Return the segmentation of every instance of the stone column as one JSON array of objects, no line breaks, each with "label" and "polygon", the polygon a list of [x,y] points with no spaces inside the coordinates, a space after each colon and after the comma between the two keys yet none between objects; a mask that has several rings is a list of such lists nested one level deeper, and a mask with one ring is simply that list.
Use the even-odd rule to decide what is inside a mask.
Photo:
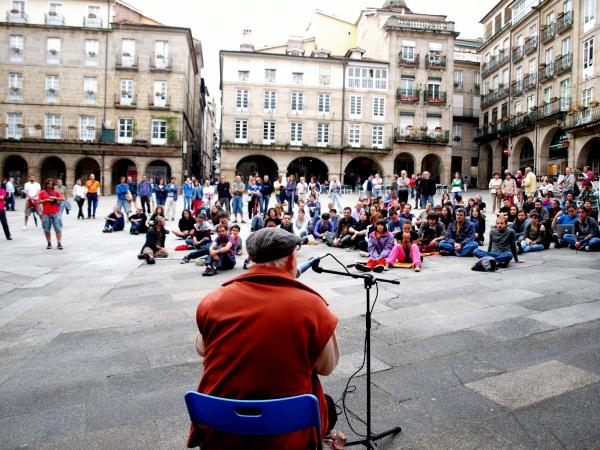
[{"label": "stone column", "polygon": [[101,179],[99,180],[101,184],[101,189],[102,195],[108,195],[112,194],[112,172],[110,164],[111,160],[104,158],[104,164],[100,167],[102,167],[101,172]]},{"label": "stone column", "polygon": [[72,188],[75,183],[75,166],[67,166],[66,168],[65,181],[65,185],[68,189],[72,189]]}]

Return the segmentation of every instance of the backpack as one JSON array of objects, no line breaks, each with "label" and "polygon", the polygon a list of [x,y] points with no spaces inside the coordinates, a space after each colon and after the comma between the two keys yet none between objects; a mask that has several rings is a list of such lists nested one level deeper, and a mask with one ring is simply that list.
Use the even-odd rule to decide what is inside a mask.
[{"label": "backpack", "polygon": [[480,259],[472,266],[471,270],[475,271],[486,272],[492,272],[496,271],[497,263],[495,259],[487,256]]},{"label": "backpack", "polygon": [[368,180],[367,182],[366,191],[371,192],[373,188],[373,184],[371,180]]},{"label": "backpack", "polygon": [[575,181],[573,189],[573,193],[574,197],[579,197],[579,196],[581,193],[581,191],[577,182],[578,181]]}]

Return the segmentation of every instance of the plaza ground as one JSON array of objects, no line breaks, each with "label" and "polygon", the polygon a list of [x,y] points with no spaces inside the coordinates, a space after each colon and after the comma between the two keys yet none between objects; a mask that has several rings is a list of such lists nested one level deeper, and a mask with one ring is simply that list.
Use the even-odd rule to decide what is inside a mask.
[{"label": "plaza ground", "polygon": [[[398,268],[381,276],[400,280],[400,286],[381,284],[374,311],[373,350],[373,415],[375,432],[400,424],[403,433],[380,442],[383,449],[481,448],[572,449],[600,448],[600,255],[561,249],[526,255],[527,262],[490,274],[470,271],[473,259],[426,257],[421,274]],[[65,218],[64,251],[46,250],[42,232],[31,223],[28,231],[21,231],[23,202],[18,202],[18,212],[8,214],[14,241],[0,241],[0,448],[105,449],[184,449],[188,421],[182,394],[196,386],[203,368],[193,346],[197,302],[220,283],[241,272],[242,258],[234,271],[211,278],[201,277],[202,267],[178,264],[183,253],[150,267],[136,258],[144,238],[123,233],[103,234],[101,217],[111,208],[115,197],[102,198],[97,220],[77,221],[73,213]],[[332,376],[323,379],[324,388],[338,401],[349,377],[363,362],[365,296],[359,281],[308,272],[301,280],[321,293],[341,320],[337,332],[343,356]],[[365,372],[352,383],[358,389],[346,397],[351,425],[360,433],[365,427],[356,418],[365,416]],[[302,247],[299,260],[328,252],[325,246]],[[337,250],[333,251],[344,264],[354,263],[358,254]],[[353,433],[343,416],[336,427],[352,438]],[[166,244],[170,250],[180,243],[170,235]],[[323,267],[338,268],[333,260],[324,260]],[[345,203],[352,204],[354,196],[345,196]]]}]

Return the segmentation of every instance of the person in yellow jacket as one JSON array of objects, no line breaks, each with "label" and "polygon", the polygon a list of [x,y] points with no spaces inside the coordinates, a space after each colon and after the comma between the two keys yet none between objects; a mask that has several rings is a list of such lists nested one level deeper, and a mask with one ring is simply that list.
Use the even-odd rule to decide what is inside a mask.
[{"label": "person in yellow jacket", "polygon": [[531,168],[527,167],[525,170],[525,176],[523,180],[523,189],[525,193],[525,198],[531,195],[535,198],[537,191],[537,179]]}]

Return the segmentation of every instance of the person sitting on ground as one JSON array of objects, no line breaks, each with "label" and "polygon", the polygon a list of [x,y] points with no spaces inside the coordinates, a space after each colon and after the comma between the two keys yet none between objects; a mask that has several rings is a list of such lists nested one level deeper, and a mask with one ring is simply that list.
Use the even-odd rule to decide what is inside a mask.
[{"label": "person sitting on ground", "polygon": [[[518,210],[517,217],[515,221],[509,224],[507,218],[507,222],[510,228],[514,231],[517,242],[522,239],[525,231],[525,226],[528,224],[527,215],[523,210]],[[505,217],[507,216],[502,216]]]},{"label": "person sitting on ground", "polygon": [[556,215],[560,212],[562,212],[562,208],[560,206],[560,201],[557,199],[552,199],[550,207],[547,208],[549,213],[549,220],[552,221]]},{"label": "person sitting on ground", "polygon": [[443,206],[439,217],[440,220],[446,231],[451,223],[452,223],[453,219],[452,213],[450,208],[446,206]]},{"label": "person sitting on ground", "polygon": [[[211,242],[211,234],[212,228],[208,222],[207,223],[205,214],[201,213],[196,218],[196,222],[190,236],[187,237],[185,241],[189,248],[193,248],[195,250],[184,256],[181,263],[184,264],[190,261],[207,255]],[[204,260],[200,259],[196,264],[200,266],[204,266]]]},{"label": "person sitting on ground", "polygon": [[544,243],[545,241],[545,226],[540,221],[540,216],[534,209],[529,216],[530,222],[526,225],[523,239],[519,242],[517,244],[521,253],[523,252],[527,253],[541,251],[545,249]]},{"label": "person sitting on ground", "polygon": [[392,234],[388,232],[385,219],[379,219],[375,225],[375,231],[369,235],[368,246],[369,259],[366,264],[358,263],[355,267],[360,271],[367,272],[372,270],[380,274],[387,266],[387,259],[394,246],[394,238]]},{"label": "person sitting on ground", "polygon": [[339,218],[338,212],[335,208],[331,208],[329,209],[330,221],[333,223],[334,229],[337,229]]},{"label": "person sitting on ground", "polygon": [[[489,257],[494,258],[498,266],[503,267],[508,266],[509,262],[514,258],[515,262],[521,263],[525,260],[519,260],[518,255],[515,232],[509,226],[505,216],[499,215],[496,220],[496,227],[490,230],[490,236],[487,252],[480,249],[474,250],[474,256],[478,258]],[[521,211],[522,215],[525,212]]]},{"label": "person sitting on ground", "polygon": [[446,232],[444,226],[439,220],[438,214],[430,213],[427,218],[426,222],[422,223],[419,229],[420,247],[420,251],[423,253],[434,253],[439,252],[439,243],[445,238]]},{"label": "person sitting on ground", "polygon": [[360,250],[365,252],[368,250],[367,233],[370,222],[367,213],[363,210],[360,215],[358,221],[350,228],[351,238],[351,249]]},{"label": "person sitting on ground", "polygon": [[462,196],[460,195],[456,195],[453,202],[453,208],[454,212],[459,208],[465,208],[466,206],[466,204]]},{"label": "person sitting on ground", "polygon": [[598,211],[597,209],[593,209],[591,201],[588,200],[584,202],[583,207],[586,210],[588,217],[592,217],[594,220],[598,221]]},{"label": "person sitting on ground", "polygon": [[299,210],[297,216],[293,221],[294,233],[295,234],[303,239],[303,244],[307,243],[309,231],[308,230],[309,221],[306,217],[304,210]]},{"label": "person sitting on ground", "polygon": [[522,205],[522,209],[524,210],[527,215],[535,208],[535,203],[533,195],[529,195]]},{"label": "person sitting on ground", "polygon": [[352,239],[351,241],[352,234],[351,229],[356,225],[356,221],[352,217],[352,212],[350,207],[345,207],[343,211],[343,217],[338,221],[338,225],[332,242],[331,241],[331,246],[335,247],[346,248],[352,246]]},{"label": "person sitting on ground", "polygon": [[317,221],[320,216],[321,206],[320,202],[318,201],[316,196],[312,195],[308,198],[306,205],[308,209],[310,217],[315,221]]},{"label": "person sitting on ground", "polygon": [[476,204],[476,203],[474,198],[469,198],[467,202],[466,208],[465,206],[467,216],[469,217],[471,216],[471,212],[474,206],[475,208]]},{"label": "person sitting on ground", "polygon": [[125,223],[124,215],[120,212],[121,208],[119,206],[115,206],[112,213],[105,217],[105,225],[103,231],[105,233],[109,233],[115,231],[121,231],[124,229]]},{"label": "person sitting on ground", "polygon": [[362,201],[358,200],[360,201],[357,201],[353,210],[352,211],[352,217],[357,221],[359,220],[360,214],[361,212],[365,211]]},{"label": "person sitting on ground", "polygon": [[387,228],[389,232],[393,234],[397,232],[401,232],[403,228],[404,219],[401,218],[397,210],[389,210],[389,218],[387,222]]},{"label": "person sitting on ground", "polygon": [[158,205],[148,220],[146,224],[148,228],[154,225],[155,223],[155,218],[159,216],[164,217],[164,206],[160,205]]},{"label": "person sitting on ground", "polygon": [[155,264],[155,258],[168,258],[168,253],[164,246],[165,239],[169,231],[164,228],[165,224],[165,219],[161,216],[156,216],[154,220],[154,224],[150,227],[146,236],[146,240],[138,257],[138,259],[145,259],[148,264]]},{"label": "person sitting on ground", "polygon": [[195,221],[189,209],[185,209],[182,211],[182,215],[179,221],[178,226],[179,230],[172,230],[173,234],[181,238],[185,239],[191,235],[194,227]]},{"label": "person sitting on ground", "polygon": [[[567,209],[567,213],[564,213],[561,209],[554,217],[551,224],[551,229],[553,233],[551,240],[554,244],[555,249],[561,248],[568,245],[564,240],[564,234],[573,234],[572,232],[574,224],[578,217],[577,214],[577,209],[574,205],[570,205]],[[557,226],[560,225],[571,226],[571,233],[563,233],[562,236],[557,233]]]},{"label": "person sitting on ground", "polygon": [[209,250],[207,266],[203,276],[213,276],[217,274],[219,270],[230,270],[234,268],[236,263],[235,254],[236,248],[234,244],[232,236],[228,234],[228,229],[224,226],[219,224],[216,229],[217,235]]},{"label": "person sitting on ground", "polygon": [[[542,199],[542,206],[546,208],[550,208],[552,205],[552,201],[553,201],[551,192],[549,192],[545,194]],[[556,199],[555,199],[559,204],[560,206],[560,202]]]},{"label": "person sitting on ground", "polygon": [[130,229],[130,234],[137,235],[140,233],[147,233],[148,229],[146,224],[147,220],[147,216],[143,212],[142,208],[136,208],[136,214],[129,215]]},{"label": "person sitting on ground", "polygon": [[449,226],[446,231],[446,238],[439,243],[440,254],[445,256],[449,255],[453,255],[461,257],[470,256],[478,246],[475,240],[475,229],[472,223],[466,219],[466,212],[464,208],[458,208],[455,213],[456,218]]},{"label": "person sitting on ground", "polygon": [[[498,214],[504,214],[507,218],[508,219],[508,215],[512,205],[509,199],[504,199],[502,203],[502,205],[498,210]],[[510,220],[507,221],[510,223]]]},{"label": "person sitting on ground", "polygon": [[401,220],[408,221],[413,227],[415,220],[416,220],[414,215],[411,211],[412,207],[408,202],[404,207],[400,216]]},{"label": "person sitting on ground", "polygon": [[425,209],[421,211],[419,215],[416,220],[415,225],[417,229],[421,227],[422,224],[427,222],[429,214],[433,212],[433,205],[429,202],[427,202]]},{"label": "person sitting on ground", "polygon": [[396,242],[387,259],[388,267],[393,267],[398,263],[411,263],[415,272],[421,272],[422,258],[420,253],[418,244],[419,236],[417,232],[413,230],[412,224],[405,221],[402,232],[396,233],[394,237]]},{"label": "person sitting on ground", "polygon": [[576,204],[576,202],[574,194],[572,192],[568,192],[564,198],[563,203],[563,208],[567,208],[565,207],[569,204]]},{"label": "person sitting on ground", "polygon": [[294,233],[294,228],[293,224],[291,220],[291,216],[289,213],[285,213],[287,214],[284,214],[283,219],[280,225],[279,226],[280,228],[291,233]]},{"label": "person sitting on ground", "polygon": [[565,234],[563,237],[564,241],[569,244],[569,247],[576,250],[593,251],[600,250],[600,234],[597,222],[591,217],[589,217],[587,211],[582,207],[577,209],[578,217],[574,223],[573,234]]},{"label": "person sitting on ground", "polygon": [[332,221],[329,213],[323,213],[320,219],[315,223],[313,234],[314,238],[318,241],[323,241],[327,232],[332,233],[335,231],[334,225]]},{"label": "person sitting on ground", "polygon": [[482,214],[486,211],[486,203],[482,201],[482,200],[481,196],[477,195],[474,197],[475,205],[476,206],[477,206]]},{"label": "person sitting on ground", "polygon": [[581,193],[577,199],[582,205],[586,202],[590,202],[591,208],[595,213],[595,219],[597,220],[598,215],[599,201],[599,195],[598,190],[593,187],[593,183],[589,181],[583,182]]},{"label": "person sitting on ground", "polygon": [[536,199],[534,203],[534,208],[532,211],[538,212],[540,223],[545,225],[549,224],[550,216],[549,211],[548,209],[543,207],[542,205],[542,201],[540,199]]},{"label": "person sitting on ground", "polygon": [[471,211],[471,215],[470,215],[469,219],[474,226],[476,235],[475,236],[475,240],[479,246],[483,245],[484,239],[485,238],[486,224],[485,218],[482,216],[478,207],[474,206]]}]

